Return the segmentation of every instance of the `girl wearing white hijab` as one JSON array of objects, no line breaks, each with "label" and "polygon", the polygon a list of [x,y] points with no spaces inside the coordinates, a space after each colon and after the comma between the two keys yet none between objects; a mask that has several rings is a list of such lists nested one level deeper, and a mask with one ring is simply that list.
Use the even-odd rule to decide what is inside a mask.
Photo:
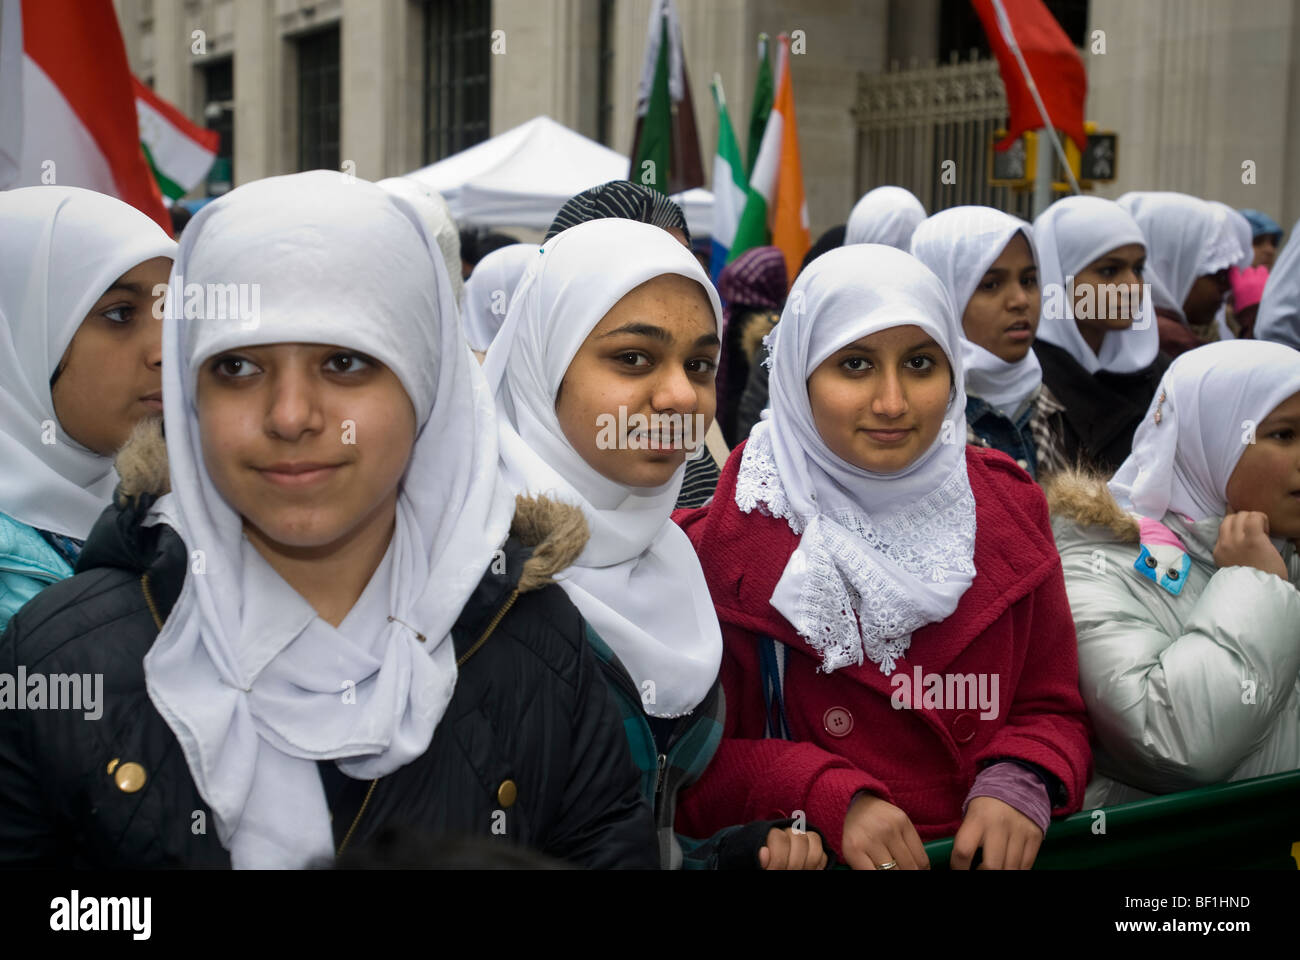
[{"label": "girl wearing white hijab", "polygon": [[592,536],[580,556],[558,581],[595,633],[590,640],[600,655],[655,807],[663,867],[718,865],[820,867],[826,861],[814,834],[799,834],[780,818],[724,831],[701,846],[674,836],[676,792],[697,777],[711,757],[724,710],[717,678],[723,643],[704,573],[686,536],[669,520],[685,471],[688,448],[699,446],[714,411],[713,375],[718,354],[721,311],[718,295],[690,251],[660,227],[620,218],[604,218],[576,224],[548,240],[519,283],[504,324],[485,359],[484,372],[496,391],[500,428],[501,469],[512,490],[551,497],[581,508]]},{"label": "girl wearing white hijab", "polygon": [[1251,251],[1242,248],[1237,225],[1226,215],[1226,211],[1196,197],[1174,192],[1130,192],[1120,197],[1117,203],[1130,213],[1143,232],[1148,253],[1148,276],[1159,324],[1161,351],[1172,358],[1203,344],[1218,339],[1214,319],[1230,289],[1228,269],[1239,262]]},{"label": "girl wearing white hijab", "polygon": [[1300,591],[1300,361],[1300,353],[1281,344],[1238,340],[1208,344],[1173,361],[1135,438],[1133,452],[1108,485],[1088,476],[1062,475],[1049,492],[1078,638],[1082,690],[1097,738],[1097,779],[1088,787],[1087,805],[1115,803],[1300,768]]},{"label": "girl wearing white hijab", "polygon": [[[979,848],[988,867],[1024,868],[1032,863],[1052,813],[1078,809],[1089,763],[1068,609],[1042,494],[1028,476],[1001,454],[964,444],[966,408],[960,327],[944,284],[917,259],[883,245],[849,245],[818,257],[800,276],[771,339],[771,402],[764,418],[729,459],[712,505],[679,518],[700,555],[724,630],[723,679],[730,707],[726,735],[712,768],[684,801],[683,822],[704,829],[727,819],[797,806],[824,830],[833,849],[856,868],[925,867],[922,841],[955,833],[953,864],[968,868]],[[981,695],[982,712],[969,712],[976,698],[944,699],[944,674],[969,670],[1001,682]]]},{"label": "girl wearing white hijab", "polygon": [[989,207],[963,206],[943,210],[923,222],[913,235],[911,252],[943,281],[961,317],[963,366],[966,379],[968,442],[1004,451],[1032,476],[1066,466],[1055,442],[1060,430],[1051,423],[1063,408],[1043,385],[1041,367],[1032,346],[1039,322],[1041,300],[1030,226],[1022,220]]},{"label": "girl wearing white hijab", "polygon": [[927,217],[923,205],[909,190],[895,186],[882,186],[869,191],[853,207],[846,225],[844,244],[873,243],[889,245],[905,252],[909,250],[913,231]]},{"label": "girl wearing white hijab", "polygon": [[110,500],[117,478],[110,459],[139,419],[161,413],[161,321],[154,313],[177,245],[146,215],[113,197],[78,188],[43,186],[0,191],[0,465],[0,633],[16,610],[46,585],[71,575],[83,541]]},{"label": "girl wearing white hijab", "polygon": [[494,251],[479,261],[464,288],[462,304],[462,320],[466,338],[472,350],[481,354],[486,352],[503,322],[513,293],[526,267],[538,254],[538,245],[521,243],[507,246]]},{"label": "girl wearing white hijab", "polygon": [[[461,335],[447,273],[416,208],[368,183],[320,171],[249,183],[204,208],[187,227],[171,277],[163,341],[166,446],[171,492],[153,501],[142,520],[120,511],[110,532],[180,561],[149,562],[122,583],[96,569],[100,590],[47,591],[48,607],[78,611],[58,619],[36,610],[8,651],[40,649],[44,636],[90,622],[89,633],[57,638],[68,660],[99,657],[98,623],[117,623],[118,653],[105,672],[114,691],[102,727],[128,736],[78,759],[102,769],[101,749],[131,764],[104,801],[69,798],[97,819],[71,825],[92,839],[82,858],[155,865],[227,862],[237,868],[296,868],[326,857],[386,826],[429,832],[493,833],[493,809],[511,808],[506,834],[515,842],[593,866],[653,863],[653,838],[622,737],[604,731],[617,721],[585,648],[577,615],[558,590],[523,596],[548,578],[509,533],[516,499],[499,479],[493,399]],[[44,725],[17,738],[37,745],[32,755],[0,753],[0,775],[21,805],[46,776],[74,779],[45,760],[40,745],[72,733]],[[236,317],[193,307],[189,293],[235,283],[257,292],[251,310]],[[135,836],[123,827],[138,810],[127,798],[152,782]],[[12,859],[33,846],[0,831],[0,859]],[[184,836],[195,809],[212,818],[213,834]]]},{"label": "girl wearing white hijab", "polygon": [[1300,245],[1292,242],[1285,247],[1273,266],[1267,280],[1260,303],[1254,333],[1256,339],[1281,343],[1300,349]]},{"label": "girl wearing white hijab", "polygon": [[1169,359],[1159,354],[1159,336],[1145,284],[1146,240],[1134,219],[1114,201],[1077,195],[1055,202],[1035,220],[1033,227],[1042,299],[1042,317],[1034,349],[1042,370],[1043,382],[1063,409],[1053,422],[1065,462],[1090,464],[1109,475],[1129,453],[1133,435]]}]

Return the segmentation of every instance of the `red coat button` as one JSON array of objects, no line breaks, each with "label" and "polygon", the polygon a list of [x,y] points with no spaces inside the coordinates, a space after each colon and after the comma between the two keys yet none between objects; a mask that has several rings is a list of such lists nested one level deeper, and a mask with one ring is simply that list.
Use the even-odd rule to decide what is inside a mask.
[{"label": "red coat button", "polygon": [[851,712],[841,707],[833,707],[826,711],[823,718],[824,727],[831,736],[840,737],[846,736],[853,730],[854,722]]},{"label": "red coat button", "polygon": [[957,743],[964,744],[974,739],[976,731],[976,719],[974,715],[969,713],[961,713],[956,716],[951,727],[953,736]]}]

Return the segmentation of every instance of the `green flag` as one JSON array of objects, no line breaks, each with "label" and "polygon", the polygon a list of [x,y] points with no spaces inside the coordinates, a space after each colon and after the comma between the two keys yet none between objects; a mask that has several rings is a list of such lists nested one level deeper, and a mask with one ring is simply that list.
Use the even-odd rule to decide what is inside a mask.
[{"label": "green flag", "polygon": [[628,178],[668,195],[672,116],[668,77],[669,69],[669,51],[668,18],[665,14],[661,22],[661,38],[647,111],[641,124]]},{"label": "green flag", "polygon": [[768,38],[765,33],[759,35],[759,63],[749,125],[746,177],[752,176],[753,168],[755,164],[770,111],[773,104],[774,88],[768,51]]}]

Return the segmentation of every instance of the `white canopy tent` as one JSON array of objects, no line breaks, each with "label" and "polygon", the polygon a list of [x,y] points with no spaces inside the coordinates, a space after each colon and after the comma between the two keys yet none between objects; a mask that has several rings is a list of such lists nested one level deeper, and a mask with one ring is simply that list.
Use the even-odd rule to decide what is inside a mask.
[{"label": "white canopy tent", "polygon": [[[590,187],[628,176],[629,158],[544,116],[539,116],[497,136],[407,175],[441,193],[458,224],[488,227],[523,227],[545,231],[564,202]],[[712,231],[713,196],[709,191],[697,188],[671,198],[682,208],[693,236],[709,236]]]}]

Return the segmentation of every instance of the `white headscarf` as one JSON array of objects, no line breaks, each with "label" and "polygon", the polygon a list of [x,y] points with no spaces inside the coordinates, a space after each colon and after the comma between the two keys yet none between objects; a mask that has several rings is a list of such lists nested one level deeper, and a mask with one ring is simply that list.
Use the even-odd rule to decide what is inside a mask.
[{"label": "white headscarf", "polygon": [[487,350],[504,321],[512,295],[529,263],[539,255],[537,245],[520,243],[503,247],[493,251],[479,261],[465,285],[462,306],[462,321],[466,338],[472,349],[483,352]]},{"label": "white headscarf", "polygon": [[75,187],[37,186],[0,192],[0,511],[32,527],[83,540],[110,501],[118,477],[110,460],[74,441],[58,423],[49,380],[90,309],[117,278],[150,258],[175,256],[176,244],[156,223],[141,212],[114,197]]},{"label": "white headscarf", "polygon": [[[1278,342],[1300,349],[1300,244],[1291,241],[1283,249],[1269,273],[1258,310],[1254,333],[1256,339]],[[1299,222],[1295,229],[1300,229]]]},{"label": "white headscarf", "polygon": [[618,656],[640,689],[653,682],[654,698],[644,709],[656,718],[688,714],[706,695],[717,677],[722,651],[721,632],[700,563],[686,535],[669,519],[685,473],[685,464],[662,487],[630,487],[606,478],[586,462],[566,438],[555,411],[556,395],[570,364],[589,334],[622,297],[643,282],[668,273],[696,280],[707,294],[720,330],[722,309],[716,292],[693,255],[662,228],[612,217],[578,224],[549,239],[520,282],[503,326],[488,352],[483,369],[497,396],[502,470],[515,491],[551,496],[582,508],[591,536],[583,552],[558,581],[591,626]]},{"label": "white headscarf", "polygon": [[403,198],[415,208],[425,228],[435,239],[450,281],[455,303],[459,306],[463,296],[464,282],[462,278],[462,269],[459,232],[449,206],[441,194],[419,181],[406,177],[394,177],[378,181],[377,185],[392,194]]},{"label": "white headscarf", "polygon": [[[743,512],[759,510],[784,519],[801,538],[770,601],[821,656],[826,672],[869,659],[887,674],[906,653],[914,630],[950,616],[974,578],[975,503],[967,475],[965,403],[959,329],[950,298],[941,281],[916,258],[884,245],[851,245],[825,253],[800,274],[773,334],[769,408],[745,445],[736,488],[736,503]],[[827,357],[860,338],[901,325],[916,325],[932,336],[952,365],[954,384],[945,425],[931,446],[904,470],[887,476],[851,465],[830,450],[813,421],[807,379]]]},{"label": "white headscarf", "polygon": [[1223,517],[1227,512],[1226,486],[1248,443],[1254,442],[1254,428],[1285,400],[1300,391],[1300,353],[1284,345],[1251,340],[1210,343],[1178,356],[1164,374],[1159,389],[1135,435],[1132,451],[1108,485],[1119,504],[1157,522],[1170,510],[1196,521],[1209,517]]},{"label": "white headscarf", "polygon": [[1223,213],[1204,200],[1177,192],[1130,192],[1121,196],[1116,202],[1132,215],[1142,231],[1147,249],[1147,274],[1143,279],[1150,283],[1155,306],[1168,310],[1184,322],[1183,304],[1197,278],[1227,268],[1242,258],[1236,227]]},{"label": "white headscarf", "polygon": [[[198,790],[214,813],[219,836],[237,867],[296,868],[333,851],[330,817],[315,761],[331,759],[350,777],[369,780],[391,773],[424,753],[452,695],[457,672],[450,630],[508,532],[514,500],[498,479],[495,422],[490,394],[460,330],[435,238],[412,206],[369,183],[324,170],[249,182],[202,209],[185,231],[168,293],[164,332],[164,415],[173,492],[156,503],[150,519],[172,526],[191,551],[202,551],[205,570],[190,575],[144,665],[149,695],[179,740]],[[394,536],[375,575],[340,627],[331,627],[276,573],[243,534],[241,517],[217,492],[204,464],[195,405],[195,385],[200,364],[225,349],[288,342],[326,343],[362,351],[385,363],[401,381],[416,413],[418,432],[398,497]],[[260,312],[253,320],[183,319],[177,284],[260,284]]]},{"label": "white headscarf", "polygon": [[1146,369],[1156,358],[1159,348],[1159,333],[1152,307],[1145,296],[1130,328],[1105,333],[1100,354],[1094,353],[1079,331],[1073,312],[1072,287],[1066,287],[1066,278],[1074,276],[1098,258],[1126,244],[1147,244],[1142,230],[1124,209],[1111,200],[1087,196],[1074,196],[1057,201],[1036,218],[1033,225],[1043,303],[1038,338],[1065,350],[1089,372],[1132,373]]},{"label": "white headscarf", "polygon": [[[952,299],[959,324],[980,281],[1017,233],[1024,234],[1032,257],[1036,258],[1030,225],[1020,219],[993,208],[981,206],[958,206],[936,213],[921,224],[913,235],[911,252],[943,281]],[[962,350],[966,389],[969,395],[981,398],[1006,417],[1012,417],[1022,404],[1040,388],[1043,373],[1036,355],[1031,348],[1021,360],[1010,364],[964,336],[963,328]]]},{"label": "white headscarf", "polygon": [[869,191],[854,205],[846,225],[845,244],[876,243],[889,245],[905,252],[909,250],[913,231],[927,217],[923,205],[909,190],[895,186],[882,186]]}]

